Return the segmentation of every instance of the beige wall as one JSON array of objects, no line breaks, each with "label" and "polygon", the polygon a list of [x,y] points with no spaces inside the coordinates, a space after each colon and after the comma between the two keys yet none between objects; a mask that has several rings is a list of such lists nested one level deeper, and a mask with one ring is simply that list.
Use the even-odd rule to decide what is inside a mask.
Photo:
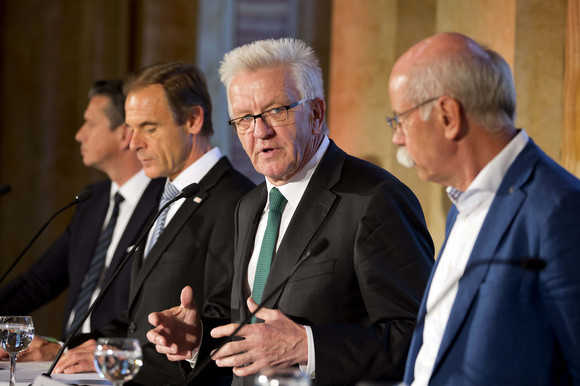
[{"label": "beige wall", "polygon": [[[329,90],[329,121],[331,136],[338,144],[350,153],[375,163],[389,170],[413,189],[422,204],[430,231],[437,247],[441,246],[444,236],[445,216],[449,206],[443,187],[420,181],[413,170],[407,170],[397,164],[389,130],[383,118],[391,112],[387,88],[388,75],[396,57],[418,41],[436,32],[453,31],[463,33],[497,51],[506,58],[513,70],[518,96],[517,126],[525,128],[535,141],[551,156],[559,162],[563,159],[564,112],[563,107],[567,7],[578,4],[577,0],[493,0],[368,0],[357,2],[349,0],[335,0],[332,19],[331,72]],[[569,125],[565,135],[573,140],[578,136],[574,123],[578,121],[577,99],[568,107]],[[577,138],[565,154],[570,154],[579,147]],[[576,73],[580,61],[577,56],[570,55],[576,62]],[[566,162],[572,165],[577,164],[577,156]],[[568,93],[575,96],[578,88],[570,88]]]}]

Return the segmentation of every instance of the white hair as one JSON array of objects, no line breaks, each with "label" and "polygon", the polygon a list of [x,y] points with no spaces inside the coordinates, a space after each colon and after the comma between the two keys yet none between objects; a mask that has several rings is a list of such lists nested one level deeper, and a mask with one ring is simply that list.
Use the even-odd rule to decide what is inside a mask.
[{"label": "white hair", "polygon": [[[508,64],[498,53],[489,49],[474,51],[452,56],[443,55],[425,65],[414,66],[409,72],[409,76],[412,80],[405,92],[406,99],[413,103],[420,103],[427,99],[444,95],[450,96],[458,100],[465,112],[470,114],[475,121],[491,131],[497,131],[506,126],[513,126],[515,121],[516,103],[516,94],[512,74]],[[432,110],[432,103],[420,109],[422,119],[427,120]]]},{"label": "white hair", "polygon": [[312,48],[301,40],[290,38],[281,38],[256,41],[236,48],[225,55],[219,69],[220,79],[225,86],[228,97],[228,108],[231,116],[232,110],[229,95],[230,86],[232,81],[236,76],[261,70],[279,67],[287,68],[294,85],[299,94],[299,99],[305,99],[324,98],[322,73],[317,56]]}]

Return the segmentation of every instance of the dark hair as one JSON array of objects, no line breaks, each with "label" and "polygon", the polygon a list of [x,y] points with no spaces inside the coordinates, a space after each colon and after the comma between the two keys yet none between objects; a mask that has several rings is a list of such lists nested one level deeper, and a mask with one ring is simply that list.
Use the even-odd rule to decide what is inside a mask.
[{"label": "dark hair", "polygon": [[123,92],[123,82],[120,78],[114,80],[98,80],[94,82],[89,91],[89,99],[95,96],[105,96],[109,98],[111,103],[109,107],[105,109],[105,113],[110,122],[112,131],[125,122],[125,110],[124,106],[125,102],[125,96]]},{"label": "dark hair", "polygon": [[213,129],[211,117],[212,110],[211,101],[207,88],[205,77],[201,70],[197,66],[182,62],[165,63],[157,64],[145,68],[129,76],[126,81],[124,87],[125,95],[131,91],[146,86],[156,84],[160,84],[163,88],[174,118],[177,124],[181,125],[185,123],[193,105],[203,107],[204,115],[204,122],[200,133],[208,137],[213,134]]}]

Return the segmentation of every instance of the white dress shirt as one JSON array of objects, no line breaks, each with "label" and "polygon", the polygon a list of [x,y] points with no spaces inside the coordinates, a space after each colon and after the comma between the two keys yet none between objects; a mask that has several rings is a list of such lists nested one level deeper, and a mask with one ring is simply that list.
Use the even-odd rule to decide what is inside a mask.
[{"label": "white dress shirt", "polygon": [[[222,157],[222,153],[218,147],[214,147],[213,149],[207,152],[200,158],[180,173],[173,181],[169,181],[168,177],[166,184],[170,182],[180,191],[187,186],[193,183],[199,183],[203,178],[215,165]],[[186,199],[182,198],[172,203],[168,208],[168,212],[165,222],[165,229],[171,220],[185,201]],[[149,245],[155,229],[156,223],[151,229],[149,233],[146,246],[145,251],[149,251]]]},{"label": "white dress shirt", "polygon": [[[297,207],[309,183],[311,178],[319,163],[330,144],[330,140],[325,136],[319,148],[315,154],[300,172],[299,172],[288,182],[281,186],[276,186],[282,194],[287,199],[287,203],[282,214],[278,237],[276,245],[276,251],[282,240]],[[270,191],[274,186],[266,179],[268,197],[255,235],[254,248],[249,264],[247,277],[249,288],[252,289],[261,245],[267,224],[267,220],[269,207],[269,195]],[[311,328],[305,325],[308,341],[308,363],[307,367],[301,366],[302,370],[311,376],[313,375],[315,367],[314,352],[314,343]]]},{"label": "white dress shirt", "polygon": [[459,212],[449,235],[432,280],[427,299],[425,320],[423,334],[423,342],[415,362],[413,386],[427,385],[431,376],[445,330],[458,289],[458,284],[464,272],[478,235],[497,191],[502,182],[507,171],[528,142],[529,138],[524,130],[520,131],[497,156],[484,167],[464,192],[451,187],[447,187],[447,193]]},{"label": "white dress shirt", "polygon": [[[109,196],[109,204],[106,216],[101,229],[102,232],[108,223],[113,211],[114,203],[114,197],[118,191],[122,195],[124,199],[119,205],[119,212],[111,241],[106,253],[105,260],[105,264],[99,281],[91,297],[91,305],[100,293],[100,288],[108,268],[112,260],[118,245],[138,203],[151,180],[145,175],[143,169],[138,172],[120,187],[114,180],[111,184]],[[81,333],[87,333],[91,331],[90,318],[87,318],[81,329]],[[73,310],[68,321],[68,325],[73,322],[75,312]]]}]

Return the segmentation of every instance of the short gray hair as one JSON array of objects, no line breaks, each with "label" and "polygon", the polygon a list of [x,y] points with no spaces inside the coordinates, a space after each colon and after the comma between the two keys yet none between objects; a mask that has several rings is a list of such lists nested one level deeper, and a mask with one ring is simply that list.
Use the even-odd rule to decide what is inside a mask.
[{"label": "short gray hair", "polygon": [[312,48],[301,40],[290,38],[281,38],[256,41],[236,48],[225,55],[219,70],[220,78],[226,89],[228,96],[228,110],[232,114],[231,105],[229,101],[229,91],[232,80],[237,76],[246,73],[250,73],[260,70],[281,67],[287,68],[291,78],[299,94],[300,99],[324,98],[322,73],[317,56]]},{"label": "short gray hair", "polygon": [[[495,50],[485,49],[477,53],[473,50],[455,55],[443,55],[425,65],[421,64],[412,67],[408,74],[410,80],[409,86],[405,91],[405,98],[411,103],[418,104],[430,98],[446,95],[458,100],[465,112],[469,114],[476,122],[492,131],[498,131],[506,125],[513,126],[516,118],[516,94],[511,69],[505,60]],[[422,118],[426,120],[431,111],[432,104],[422,110]]]}]

